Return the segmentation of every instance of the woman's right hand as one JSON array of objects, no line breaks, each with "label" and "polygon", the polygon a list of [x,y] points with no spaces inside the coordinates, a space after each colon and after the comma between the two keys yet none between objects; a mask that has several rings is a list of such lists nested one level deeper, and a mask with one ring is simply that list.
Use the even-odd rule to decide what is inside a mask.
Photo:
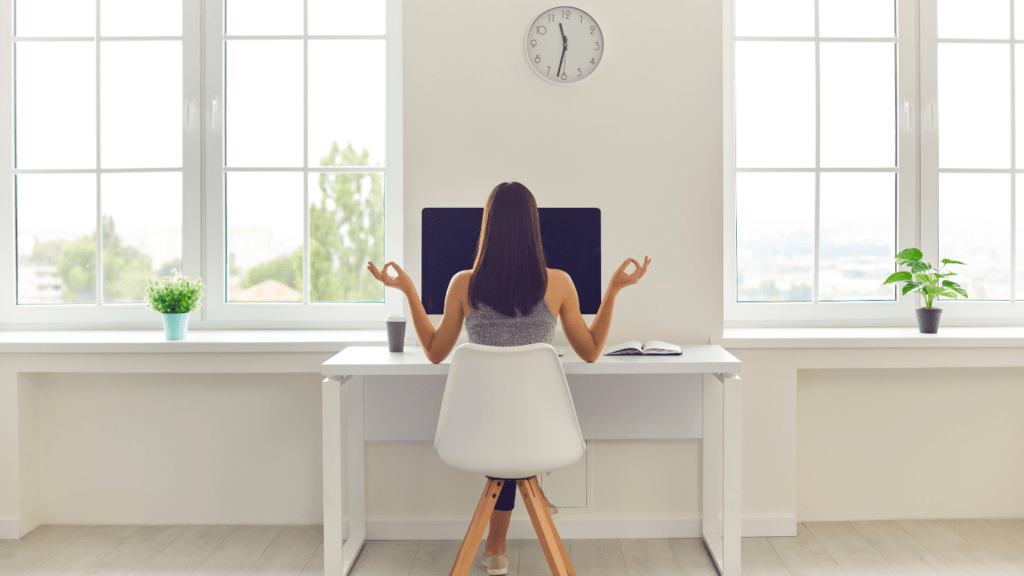
[{"label": "woman's right hand", "polygon": [[[393,261],[386,263],[382,269],[379,271],[372,261],[368,263],[367,268],[376,279],[380,281],[387,287],[393,287],[399,289],[406,294],[410,290],[416,291],[411,278]],[[388,267],[392,267],[396,273],[397,277],[391,277],[388,273]]]},{"label": "woman's right hand", "polygon": [[[645,261],[642,267],[634,258],[629,258],[624,261],[613,274],[609,282],[609,288],[617,290],[636,283],[643,277],[651,260],[645,255]],[[630,263],[634,264],[637,268],[630,274],[624,272]]]}]

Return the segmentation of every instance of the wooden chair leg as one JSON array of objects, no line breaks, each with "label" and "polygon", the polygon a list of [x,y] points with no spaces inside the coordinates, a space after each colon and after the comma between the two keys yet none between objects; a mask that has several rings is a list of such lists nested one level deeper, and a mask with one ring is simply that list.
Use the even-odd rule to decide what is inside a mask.
[{"label": "wooden chair leg", "polygon": [[450,576],[467,576],[488,523],[495,506],[497,498],[505,481],[500,479],[489,479],[475,512],[450,573]]},{"label": "wooden chair leg", "polygon": [[577,576],[544,502],[536,476],[523,480],[516,481],[533,524],[553,576]]},{"label": "wooden chair leg", "polygon": [[560,554],[562,558],[569,576],[576,576],[575,572],[563,543],[547,508],[537,477],[533,477],[530,481],[534,488],[534,492],[537,496],[534,499],[537,504],[537,509],[543,512],[542,518],[546,518],[552,532]]}]

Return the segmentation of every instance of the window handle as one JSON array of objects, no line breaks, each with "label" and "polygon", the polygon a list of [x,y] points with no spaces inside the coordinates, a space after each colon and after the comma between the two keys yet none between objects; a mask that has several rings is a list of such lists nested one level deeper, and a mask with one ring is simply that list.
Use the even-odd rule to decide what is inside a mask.
[{"label": "window handle", "polygon": [[928,100],[929,113],[930,129],[933,131],[935,131],[937,127],[937,107],[933,98]]},{"label": "window handle", "polygon": [[216,115],[218,107],[218,100],[216,96],[211,99],[209,121],[208,125],[209,129],[214,129],[216,126]]},{"label": "window handle", "polygon": [[192,118],[194,111],[196,102],[196,98],[193,96],[186,101],[184,109],[185,130],[191,130],[192,126]]},{"label": "window handle", "polygon": [[906,118],[906,130],[909,132],[913,130],[912,115],[912,111],[911,104],[909,99],[905,99],[904,104],[904,110]]}]

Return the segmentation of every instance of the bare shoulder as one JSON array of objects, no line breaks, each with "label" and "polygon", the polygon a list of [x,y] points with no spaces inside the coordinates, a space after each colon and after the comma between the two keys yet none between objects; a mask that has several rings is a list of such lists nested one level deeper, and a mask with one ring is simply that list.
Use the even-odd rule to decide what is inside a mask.
[{"label": "bare shoulder", "polygon": [[571,279],[567,272],[557,269],[547,268],[549,282],[552,282],[554,286],[560,289],[564,289],[571,285]]},{"label": "bare shoulder", "polygon": [[567,273],[561,270],[548,268],[548,294],[553,298],[548,301],[560,307],[562,302],[569,298],[570,294],[575,288],[570,277]]},{"label": "bare shoulder", "polygon": [[465,270],[457,273],[453,276],[451,283],[451,287],[456,290],[467,291],[470,279],[472,274],[472,270]]},{"label": "bare shoulder", "polygon": [[472,273],[472,270],[466,270],[456,273],[452,278],[449,289],[450,294],[461,306],[464,315],[468,315],[472,307],[469,301],[469,285]]}]

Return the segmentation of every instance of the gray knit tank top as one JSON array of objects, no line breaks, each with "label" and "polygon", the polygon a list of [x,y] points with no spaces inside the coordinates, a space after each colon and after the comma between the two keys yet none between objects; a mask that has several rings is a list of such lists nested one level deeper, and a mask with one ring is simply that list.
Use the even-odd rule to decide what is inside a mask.
[{"label": "gray knit tank top", "polygon": [[541,342],[552,344],[556,320],[543,297],[529,314],[512,317],[505,316],[486,304],[480,303],[478,307],[472,308],[465,322],[469,342],[491,346],[517,346]]}]

